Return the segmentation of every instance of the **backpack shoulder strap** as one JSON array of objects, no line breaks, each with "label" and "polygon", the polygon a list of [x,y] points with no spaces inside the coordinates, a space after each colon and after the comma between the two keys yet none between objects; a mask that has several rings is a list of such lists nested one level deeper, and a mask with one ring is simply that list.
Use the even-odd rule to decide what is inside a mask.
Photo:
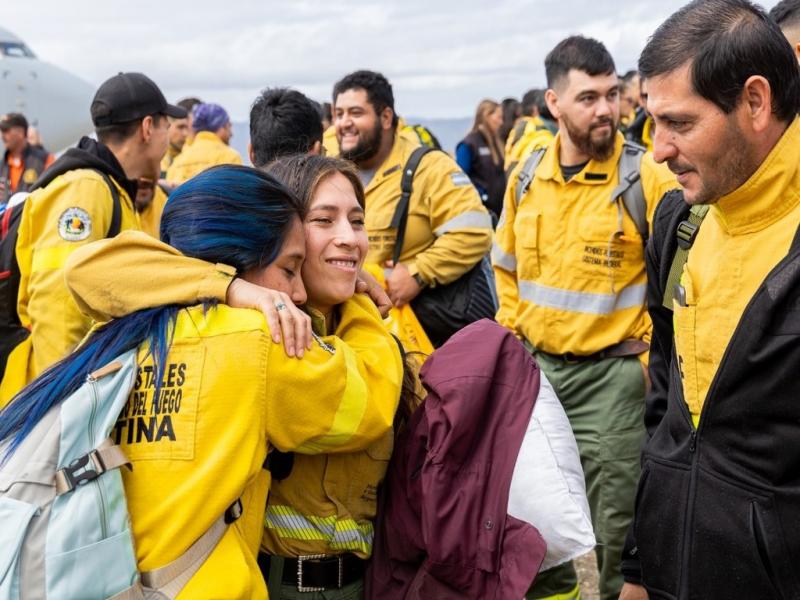
[{"label": "backpack shoulder strap", "polygon": [[527,125],[527,121],[523,119],[518,122],[513,129],[512,146],[518,142],[522,137]]},{"label": "backpack shoulder strap", "polygon": [[680,278],[690,250],[695,240],[700,227],[709,209],[709,205],[695,205],[691,209],[687,219],[679,223],[676,233],[677,241],[677,248],[674,254],[664,290],[663,307],[673,311],[673,302],[676,298],[676,286],[680,286]]},{"label": "backpack shoulder strap", "polygon": [[395,246],[392,260],[397,263],[401,254],[405,235],[410,199],[413,189],[413,180],[417,169],[423,157],[436,149],[423,145],[414,150],[403,168],[401,183],[401,195],[391,222],[390,227],[397,229]]},{"label": "backpack shoulder strap", "polygon": [[111,223],[105,237],[109,238],[115,237],[120,233],[121,227],[121,201],[118,189],[114,183],[108,175],[102,171],[96,170],[96,172],[100,174],[108,186],[112,196],[113,206]]},{"label": "backpack shoulder strap", "polygon": [[612,192],[610,201],[615,202],[617,198],[622,197],[623,204],[634,222],[645,244],[649,236],[649,229],[647,219],[647,207],[640,175],[642,157],[647,150],[642,146],[627,141],[623,144],[623,149],[618,166],[619,182]]},{"label": "backpack shoulder strap", "polygon": [[[227,530],[228,526],[240,518],[243,513],[243,507],[240,497],[203,533],[183,554],[167,565],[151,571],[141,573],[141,584],[150,590],[160,592],[166,598],[175,598],[204,563],[220,541]],[[141,597],[126,591],[126,594],[112,599],[140,599]]]},{"label": "backpack shoulder strap", "polygon": [[535,176],[535,172],[543,157],[546,151],[546,147],[541,147],[532,152],[525,161],[517,177],[518,181],[515,191],[515,204],[518,207],[523,197],[529,188]]}]

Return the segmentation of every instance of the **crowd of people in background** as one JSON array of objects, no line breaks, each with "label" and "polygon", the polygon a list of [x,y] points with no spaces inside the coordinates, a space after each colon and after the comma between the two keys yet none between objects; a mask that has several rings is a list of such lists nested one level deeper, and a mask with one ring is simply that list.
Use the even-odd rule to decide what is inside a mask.
[{"label": "crowd of people in background", "polygon": [[[347,599],[354,598],[511,598],[579,600],[583,594],[572,560],[587,542],[574,523],[590,519],[601,600],[800,598],[800,513],[797,387],[800,285],[800,0],[783,0],[768,14],[747,0],[694,0],[670,16],[650,37],[635,69],[621,73],[602,41],[576,34],[563,39],[544,56],[546,81],[516,98],[480,100],[470,129],[453,149],[443,149],[433,131],[398,115],[391,81],[378,72],[361,68],[334,82],[330,103],[318,103],[295,89],[267,87],[254,99],[249,118],[248,167],[230,144],[233,123],[225,107],[191,97],[170,105],[155,82],[142,73],[119,73],[100,85],[89,108],[95,131],[57,157],[43,148],[23,113],[0,117],[4,153],[0,174],[0,525],[10,567],[0,570],[0,592],[43,590],[46,597]],[[539,512],[511,512],[553,491],[534,486],[520,491],[515,459],[533,451],[536,428],[555,439],[535,407],[551,395],[568,426],[566,449],[547,464],[567,488],[565,499]],[[92,398],[88,441],[68,445],[86,426],[75,398]],[[103,526],[76,536],[75,532],[90,500]],[[87,579],[82,565],[117,556],[117,566]],[[111,381],[122,390],[116,411],[103,418],[112,394],[96,382]]]}]

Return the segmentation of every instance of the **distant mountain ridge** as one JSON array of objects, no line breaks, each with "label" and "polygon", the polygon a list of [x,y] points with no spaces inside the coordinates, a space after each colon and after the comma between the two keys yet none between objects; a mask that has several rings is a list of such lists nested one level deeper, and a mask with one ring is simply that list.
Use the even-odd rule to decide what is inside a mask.
[{"label": "distant mountain ridge", "polygon": [[[407,117],[406,122],[413,124],[422,124],[431,130],[440,142],[444,150],[451,154],[454,154],[456,144],[467,134],[472,124],[472,118],[454,118],[450,119],[415,117]],[[233,122],[233,137],[230,145],[241,154],[245,164],[249,164],[247,149],[249,141],[249,124],[245,122]]]}]

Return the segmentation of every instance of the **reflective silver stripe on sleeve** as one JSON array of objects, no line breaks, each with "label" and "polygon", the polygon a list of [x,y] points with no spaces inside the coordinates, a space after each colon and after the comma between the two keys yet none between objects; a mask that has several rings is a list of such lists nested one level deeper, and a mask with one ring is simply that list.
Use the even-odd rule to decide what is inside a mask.
[{"label": "reflective silver stripe on sleeve", "polygon": [[646,294],[646,285],[636,285],[625,288],[618,294],[604,294],[567,290],[545,286],[529,281],[519,280],[518,287],[520,300],[524,300],[542,306],[572,312],[606,315],[615,311],[644,305]]},{"label": "reflective silver stripe on sleeve", "polygon": [[509,272],[515,272],[517,268],[517,261],[515,255],[504,252],[497,243],[494,243],[491,252],[491,258],[493,266],[501,268]]},{"label": "reflective silver stripe on sleeve", "polygon": [[483,228],[491,230],[492,225],[490,216],[487,212],[477,211],[467,211],[456,216],[446,222],[438,228],[434,232],[437,237],[442,235],[450,231],[466,228]]}]

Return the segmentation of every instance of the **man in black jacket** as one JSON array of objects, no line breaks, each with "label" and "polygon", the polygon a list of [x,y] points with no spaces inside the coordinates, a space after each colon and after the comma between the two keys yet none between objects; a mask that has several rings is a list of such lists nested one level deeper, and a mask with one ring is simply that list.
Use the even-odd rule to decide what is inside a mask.
[{"label": "man in black jacket", "polygon": [[800,149],[800,75],[792,48],[764,11],[745,0],[697,0],[680,9],[659,27],[640,56],[639,69],[649,86],[648,109],[655,121],[654,157],[675,172],[684,190],[666,195],[657,211],[647,255],[649,309],[654,325],[650,361],[652,391],[647,397],[646,420],[650,437],[644,449],[634,524],[622,562],[626,581],[620,599],[656,598],[685,600],[800,598],[800,582],[795,565],[800,564],[800,351]]}]

